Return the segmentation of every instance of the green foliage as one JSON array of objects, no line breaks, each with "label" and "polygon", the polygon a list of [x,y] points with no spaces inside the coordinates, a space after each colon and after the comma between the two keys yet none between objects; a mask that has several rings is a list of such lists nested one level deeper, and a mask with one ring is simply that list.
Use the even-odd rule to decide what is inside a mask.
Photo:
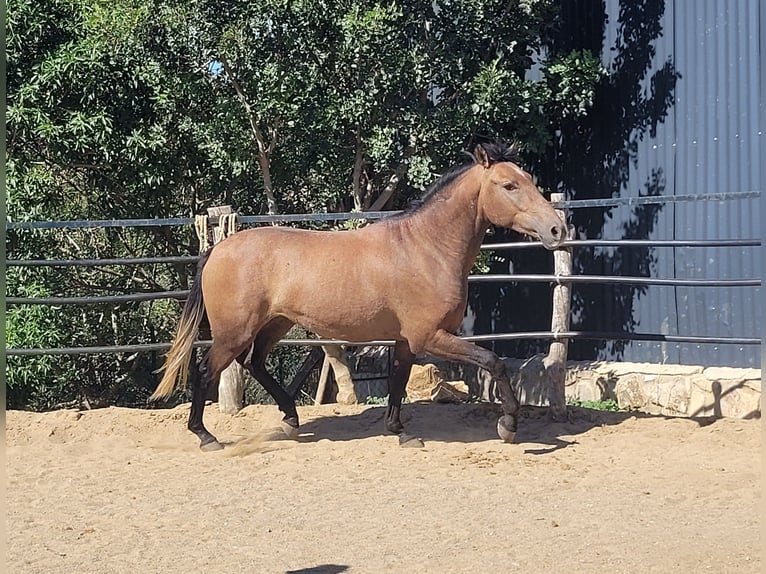
[{"label": "green foliage", "polygon": [[593,401],[581,400],[576,400],[568,401],[569,405],[580,407],[596,410],[607,411],[612,411],[616,412],[621,410],[617,402],[612,399],[608,399],[604,400]]},{"label": "green foliage", "polygon": [[[9,406],[20,406],[45,407],[47,401],[38,395],[45,395],[45,389],[41,387],[40,382],[45,380],[45,386],[49,386],[51,381],[57,382],[49,394],[55,397],[69,385],[61,379],[71,379],[76,374],[66,369],[59,369],[60,362],[56,356],[43,356],[34,358],[14,357],[8,358],[8,367],[6,371],[7,401]],[[63,338],[65,330],[57,309],[46,307],[31,307],[27,309],[12,306],[6,313],[6,342],[8,347],[24,347],[29,346],[43,348],[64,346],[68,343]],[[35,295],[44,295],[44,289],[32,288],[26,292]]]},{"label": "green foliage", "polygon": [[560,118],[583,116],[592,105],[595,92],[595,86],[608,74],[598,58],[586,51],[576,51],[570,53],[546,66],[545,72],[547,83],[551,96],[550,106]]},{"label": "green foliage", "polygon": [[378,406],[388,406],[388,397],[367,396],[364,402],[365,405]]},{"label": "green foliage", "polygon": [[490,272],[491,268],[491,262],[500,260],[494,251],[486,250],[481,250],[478,255],[471,270],[471,274],[485,274]]}]

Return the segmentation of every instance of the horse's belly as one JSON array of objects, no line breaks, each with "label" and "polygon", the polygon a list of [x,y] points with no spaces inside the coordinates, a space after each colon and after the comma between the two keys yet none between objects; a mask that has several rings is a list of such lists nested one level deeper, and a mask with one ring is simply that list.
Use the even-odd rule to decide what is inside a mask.
[{"label": "horse's belly", "polygon": [[313,333],[323,338],[336,339],[353,342],[363,342],[375,340],[391,340],[401,338],[401,331],[399,322],[394,313],[388,310],[356,309],[345,307],[340,303],[331,309],[324,308],[320,309],[315,308],[311,305],[303,306],[303,309],[292,309],[282,313],[296,323]]}]

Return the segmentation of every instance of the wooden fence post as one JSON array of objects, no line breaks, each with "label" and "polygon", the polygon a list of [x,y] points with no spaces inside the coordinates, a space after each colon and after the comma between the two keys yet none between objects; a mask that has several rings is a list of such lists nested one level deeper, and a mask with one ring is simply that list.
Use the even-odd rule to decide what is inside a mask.
[{"label": "wooden fence post", "polygon": [[[565,388],[568,342],[567,338],[557,338],[551,343],[549,352],[543,361],[547,376],[550,412],[554,420],[561,420],[566,418],[566,405]],[[571,285],[566,282],[558,282],[553,289],[553,308],[551,326],[551,331],[555,333],[566,332],[570,327],[570,317]],[[572,274],[572,253],[571,248],[564,247],[554,250],[554,272],[556,276],[567,276]],[[567,222],[566,212],[562,210],[555,210],[565,223],[566,233],[565,239],[570,239],[572,235]],[[551,202],[559,202],[564,200],[564,193],[552,193]]]},{"label": "wooden fence post", "polygon": [[[209,247],[221,241],[226,237],[236,232],[237,228],[236,220],[237,214],[233,212],[230,206],[208,208],[208,214],[204,216],[198,216],[195,220],[195,226],[200,243],[200,253],[204,252]],[[236,360],[222,372],[217,391],[219,410],[227,414],[235,414],[243,408],[244,404],[245,373],[244,368]]]},{"label": "wooden fence post", "polygon": [[345,352],[340,345],[330,345],[321,347],[325,354],[320,381],[315,401],[315,404],[322,404],[326,388],[327,380],[329,377],[329,369],[332,369],[338,389],[336,401],[341,404],[357,404],[357,399],[351,373],[345,356]]}]

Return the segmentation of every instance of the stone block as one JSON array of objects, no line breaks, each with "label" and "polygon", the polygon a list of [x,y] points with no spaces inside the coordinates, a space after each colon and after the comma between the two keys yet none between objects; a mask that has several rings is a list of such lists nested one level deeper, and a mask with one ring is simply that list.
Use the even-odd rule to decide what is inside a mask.
[{"label": "stone block", "polygon": [[758,369],[749,368],[749,369],[722,367],[708,367],[703,370],[704,376],[711,380],[716,380],[720,381],[725,380],[744,380],[757,381],[760,386],[761,375],[761,371]]},{"label": "stone block", "polygon": [[680,415],[687,415],[691,390],[691,383],[688,373],[686,376],[676,374],[672,375],[659,375],[657,383],[659,400],[657,404],[661,407],[661,414],[677,416]]},{"label": "stone block", "polygon": [[649,402],[644,390],[644,379],[641,375],[634,373],[630,373],[620,378],[617,382],[615,389],[616,400],[620,408],[642,410]]}]

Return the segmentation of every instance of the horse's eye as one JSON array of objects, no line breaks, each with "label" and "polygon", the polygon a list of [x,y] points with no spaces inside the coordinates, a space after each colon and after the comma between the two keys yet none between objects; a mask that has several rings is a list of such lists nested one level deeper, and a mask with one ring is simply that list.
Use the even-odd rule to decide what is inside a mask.
[{"label": "horse's eye", "polygon": [[518,184],[515,182],[510,181],[505,183],[504,182],[503,186],[505,189],[510,191],[518,189]]}]

